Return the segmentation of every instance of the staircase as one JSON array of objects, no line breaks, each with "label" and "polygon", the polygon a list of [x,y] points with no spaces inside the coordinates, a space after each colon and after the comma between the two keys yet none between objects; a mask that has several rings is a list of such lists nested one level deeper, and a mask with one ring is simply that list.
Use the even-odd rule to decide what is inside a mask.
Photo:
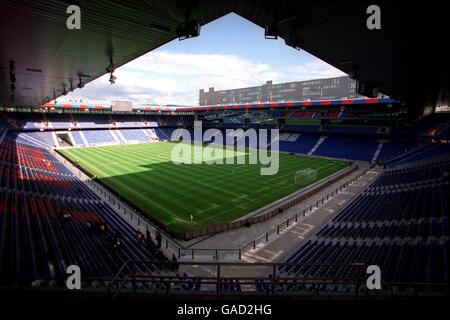
[{"label": "staircase", "polygon": [[1,145],[3,141],[6,136],[8,130],[3,128],[0,128],[0,145]]},{"label": "staircase", "polygon": [[84,135],[83,131],[79,131],[79,133],[86,147],[87,146],[89,145],[89,144],[87,140]]},{"label": "staircase", "polygon": [[111,135],[113,138],[117,143],[118,144],[122,143],[121,142],[120,138],[119,138],[116,130],[110,130]]},{"label": "staircase", "polygon": [[52,136],[54,143],[54,144],[56,147],[60,147],[60,146],[57,136],[55,132],[52,132]]},{"label": "staircase", "polygon": [[127,143],[127,142],[126,138],[125,138],[120,130],[119,130],[115,131],[115,132],[121,142],[126,143]]},{"label": "staircase", "polygon": [[384,143],[384,141],[379,141],[378,147],[377,148],[375,152],[373,158],[372,156],[372,161],[375,161],[378,157],[381,151],[382,147]]},{"label": "staircase", "polygon": [[321,136],[315,145],[308,153],[308,155],[312,155],[323,142],[327,137],[325,136]]},{"label": "staircase", "polygon": [[152,141],[152,139],[146,129],[142,129],[141,131],[142,131],[144,135],[148,138],[149,141]]},{"label": "staircase", "polygon": [[410,156],[416,153],[420,152],[429,147],[430,147],[430,144],[422,144],[405,152],[399,154],[399,155],[392,157],[385,162],[388,163],[388,164],[396,161]]},{"label": "staircase", "polygon": [[34,138],[30,136],[29,136],[25,133],[21,133],[20,136],[22,138],[25,140],[29,141],[30,143],[38,146],[42,148],[48,149],[49,147],[45,144],[41,142],[41,141]]},{"label": "staircase", "polygon": [[75,139],[73,137],[72,132],[69,131],[68,133],[68,137],[70,142],[72,145],[73,146],[77,146],[76,142],[75,144]]}]

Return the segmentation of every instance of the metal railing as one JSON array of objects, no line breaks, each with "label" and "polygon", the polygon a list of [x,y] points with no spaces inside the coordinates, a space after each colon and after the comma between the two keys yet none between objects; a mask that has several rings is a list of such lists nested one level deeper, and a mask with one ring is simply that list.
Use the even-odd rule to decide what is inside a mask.
[{"label": "metal railing", "polygon": [[331,192],[324,196],[313,204],[306,208],[294,214],[283,221],[277,225],[271,230],[251,241],[245,245],[240,248],[240,255],[245,251],[253,249],[254,251],[258,245],[262,243],[268,243],[273,236],[277,236],[285,230],[294,224],[298,222],[300,218],[305,217],[312,213],[313,209],[318,209],[320,205],[324,205],[324,204],[332,199],[340,192],[346,189],[352,184],[364,176],[369,170],[368,168],[361,173],[349,180],[339,186]]},{"label": "metal railing", "polygon": [[[232,292],[239,294],[250,295],[266,295],[273,296],[282,293],[287,286],[300,286],[305,288],[308,293],[314,295],[323,294],[327,292],[332,293],[335,286],[343,285],[353,290],[349,293],[357,298],[365,275],[366,265],[362,263],[250,263],[228,262],[217,263],[207,262],[176,262],[144,261],[130,260],[125,263],[107,285],[107,292],[110,299],[115,300],[120,293],[151,293],[166,294],[179,293],[214,294],[218,300],[224,294],[230,293],[226,290],[227,284],[239,284],[240,290]],[[202,267],[198,270],[210,269],[204,275],[188,275],[181,276],[175,273],[140,274],[137,270],[143,265],[169,269],[175,267]],[[349,276],[312,276],[290,275],[282,270],[287,267],[302,268],[310,268],[314,271],[319,271],[323,274],[327,273],[326,268],[344,268]],[[236,276],[236,269],[240,269],[253,276]],[[154,286],[160,290],[146,288],[146,285]],[[228,267],[233,270],[227,272]],[[190,283],[190,288],[186,285]],[[256,276],[259,273],[263,275]]]}]

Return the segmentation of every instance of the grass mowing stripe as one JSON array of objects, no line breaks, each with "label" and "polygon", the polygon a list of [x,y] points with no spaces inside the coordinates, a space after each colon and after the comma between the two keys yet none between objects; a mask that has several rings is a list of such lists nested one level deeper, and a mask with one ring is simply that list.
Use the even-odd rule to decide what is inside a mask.
[{"label": "grass mowing stripe", "polygon": [[[136,191],[129,186],[119,181],[115,180],[110,184],[118,184],[118,187],[128,190],[134,194],[138,197],[142,198],[144,201],[148,201],[152,202],[149,199],[145,198],[144,199],[142,194]],[[161,206],[156,203],[153,204],[163,210],[168,214],[178,219],[180,219],[178,215],[171,212],[165,208]],[[94,167],[88,163],[86,163],[84,159],[76,156],[73,156],[78,159],[79,159],[80,163],[84,163],[88,167],[94,168],[94,170],[102,172],[100,169]]]},{"label": "grass mowing stripe", "polygon": [[[286,154],[280,154],[280,169],[278,174],[273,176],[259,176],[260,165],[209,165],[205,164],[187,165],[176,165],[170,162],[171,151],[175,143],[160,143],[73,149],[66,149],[62,151],[66,156],[75,158],[92,173],[97,175],[104,183],[108,184],[150,214],[175,230],[182,232],[216,223],[224,223],[234,220],[293,192],[303,187],[294,183],[295,172],[307,168],[317,169],[317,178],[320,179],[339,170],[348,165],[347,162],[302,156],[290,156]],[[191,213],[195,216],[194,224],[189,223]],[[234,154],[235,159],[242,151]]]}]

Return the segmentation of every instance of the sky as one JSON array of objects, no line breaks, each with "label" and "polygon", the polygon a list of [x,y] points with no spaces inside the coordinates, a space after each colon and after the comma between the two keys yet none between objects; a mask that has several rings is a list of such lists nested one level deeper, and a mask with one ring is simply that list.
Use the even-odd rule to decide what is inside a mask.
[{"label": "sky", "polygon": [[108,74],[101,77],[85,85],[84,89],[78,89],[57,101],[59,102],[82,99],[86,103],[99,103],[110,104],[111,100],[123,100],[132,101],[134,105],[146,104],[159,105],[198,105],[199,89],[207,89],[214,86],[216,90],[221,90],[262,85],[268,80],[272,80],[274,84],[278,83],[341,76],[346,74],[302,50],[298,51],[286,45],[282,39],[274,40],[264,39],[264,29],[237,15],[232,13],[202,26],[200,36],[180,41],[176,39],[116,69],[114,74],[117,78],[115,85],[110,85]]}]

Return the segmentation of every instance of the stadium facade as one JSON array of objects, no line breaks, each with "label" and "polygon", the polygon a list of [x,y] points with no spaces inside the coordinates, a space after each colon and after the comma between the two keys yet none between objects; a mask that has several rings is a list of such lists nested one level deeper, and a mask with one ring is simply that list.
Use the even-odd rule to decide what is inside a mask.
[{"label": "stadium facade", "polygon": [[258,103],[292,101],[306,101],[325,100],[362,98],[364,96],[357,94],[357,81],[351,79],[347,76],[343,77],[338,77],[322,79],[316,79],[304,81],[288,82],[274,85],[272,81],[268,81],[264,84],[260,86],[217,91],[216,92],[214,87],[210,87],[208,91],[201,89],[199,92],[199,106],[223,104]]}]

